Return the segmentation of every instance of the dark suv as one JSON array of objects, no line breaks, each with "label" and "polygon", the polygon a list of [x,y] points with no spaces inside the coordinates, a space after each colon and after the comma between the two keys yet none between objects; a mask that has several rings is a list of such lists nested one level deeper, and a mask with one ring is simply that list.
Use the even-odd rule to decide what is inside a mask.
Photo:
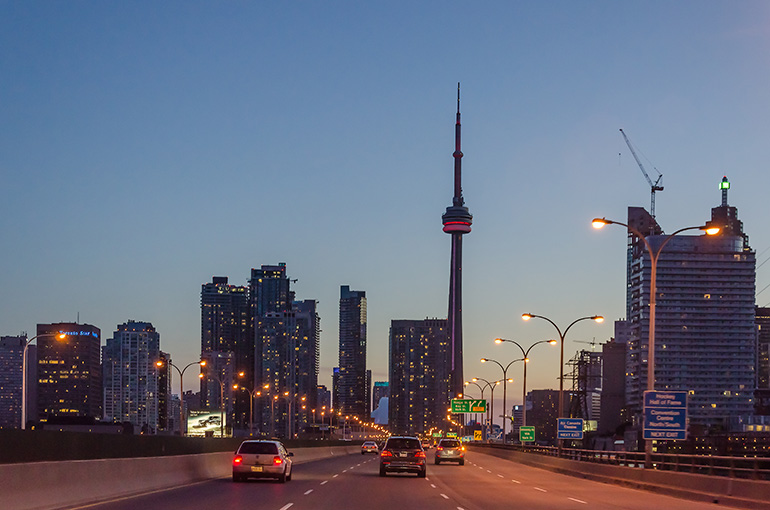
[{"label": "dark suv", "polygon": [[391,436],[387,440],[380,453],[380,476],[385,476],[389,472],[414,472],[420,477],[426,477],[426,455],[418,438],[405,436]]}]

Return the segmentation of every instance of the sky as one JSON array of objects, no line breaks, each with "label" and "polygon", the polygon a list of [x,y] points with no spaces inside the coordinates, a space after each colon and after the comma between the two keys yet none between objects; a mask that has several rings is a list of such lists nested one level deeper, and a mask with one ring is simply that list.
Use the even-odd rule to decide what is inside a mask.
[{"label": "sky", "polygon": [[[368,303],[368,364],[376,381],[388,379],[388,329],[392,319],[447,317],[450,237],[442,232],[441,216],[451,203],[457,83],[461,83],[463,194],[473,218],[473,231],[464,237],[463,294],[465,378],[501,379],[501,369],[478,361],[485,356],[505,364],[521,356],[512,344],[494,345],[497,336],[527,345],[556,336],[547,321],[521,321],[522,312],[544,315],[563,327],[583,315],[603,314],[606,323],[580,322],[568,332],[565,357],[612,338],[614,321],[625,316],[625,233],[620,226],[593,231],[589,221],[598,216],[625,222],[627,206],[650,207],[650,189],[618,130],[624,128],[653,180],[664,174],[656,205],[657,219],[666,232],[704,223],[721,200],[718,184],[724,174],[733,183],[729,196],[757,253],[757,305],[770,305],[767,207],[770,116],[770,4],[763,1],[462,1],[386,2],[0,1],[0,231],[2,239],[0,335],[34,334],[37,323],[81,321],[101,328],[103,342],[126,320],[150,321],[161,334],[161,346],[180,365],[196,360],[200,352],[200,289],[216,275],[244,286],[252,268],[285,262],[298,299],[318,299],[322,326],[320,383],[329,386],[337,358],[340,285],[366,292]],[[531,351],[527,389],[558,388],[558,348],[542,344]],[[521,363],[510,369],[509,403],[521,402]]]}]

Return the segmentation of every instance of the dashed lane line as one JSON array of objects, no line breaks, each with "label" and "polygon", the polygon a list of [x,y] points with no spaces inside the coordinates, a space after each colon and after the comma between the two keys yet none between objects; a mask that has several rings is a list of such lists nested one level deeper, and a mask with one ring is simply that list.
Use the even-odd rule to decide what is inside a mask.
[{"label": "dashed lane line", "polygon": [[448,500],[449,498],[446,494],[442,493],[440,494],[443,498]]},{"label": "dashed lane line", "polygon": [[569,497],[568,499],[575,502],[583,504],[587,504],[587,502],[585,501],[580,500],[575,498]]},{"label": "dashed lane line", "polygon": [[517,480],[514,479],[510,480],[514,483],[519,484],[521,484],[521,482]]},{"label": "dashed lane line", "polygon": [[539,491],[542,492],[549,492],[545,489],[544,489],[537,487],[533,487],[534,489]]},{"label": "dashed lane line", "polygon": [[329,480],[324,480],[324,481],[320,483],[320,485],[324,485],[329,482],[327,481]]},{"label": "dashed lane line", "polygon": [[293,503],[289,503],[280,508],[280,510],[286,510],[292,506],[293,506]]},{"label": "dashed lane line", "polygon": [[313,489],[311,489],[307,490],[304,494],[304,495],[308,495],[313,492]]},{"label": "dashed lane line", "polygon": [[496,475],[501,478],[503,478],[505,477],[501,474]]},{"label": "dashed lane line", "polygon": [[435,489],[436,487],[436,485],[435,484],[431,484],[431,487]]},{"label": "dashed lane line", "polygon": [[333,477],[334,478],[338,477],[340,475],[338,474],[334,474]]}]

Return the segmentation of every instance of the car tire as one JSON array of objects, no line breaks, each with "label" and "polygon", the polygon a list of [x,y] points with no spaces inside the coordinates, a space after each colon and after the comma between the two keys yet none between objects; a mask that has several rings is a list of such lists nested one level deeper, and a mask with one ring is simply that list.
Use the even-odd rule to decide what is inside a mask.
[{"label": "car tire", "polygon": [[421,470],[423,471],[418,472],[418,477],[422,478],[426,478],[427,472],[427,470],[425,469]]},{"label": "car tire", "polygon": [[287,480],[287,476],[285,471],[278,477],[278,481],[281,483],[285,483]]},{"label": "car tire", "polygon": [[233,473],[232,477],[232,481],[235,483],[238,483],[242,481],[242,479],[240,475]]},{"label": "car tire", "polygon": [[464,459],[462,459],[459,461],[459,465],[464,465]]},{"label": "car tire", "polygon": [[292,471],[291,469],[286,477],[286,480],[289,481],[293,480],[292,479]]},{"label": "car tire", "polygon": [[440,463],[440,461],[437,457],[434,462],[436,464],[434,465],[439,465]]},{"label": "car tire", "polygon": [[384,477],[385,477],[387,473],[386,470],[382,467],[381,467],[379,472],[379,476]]}]

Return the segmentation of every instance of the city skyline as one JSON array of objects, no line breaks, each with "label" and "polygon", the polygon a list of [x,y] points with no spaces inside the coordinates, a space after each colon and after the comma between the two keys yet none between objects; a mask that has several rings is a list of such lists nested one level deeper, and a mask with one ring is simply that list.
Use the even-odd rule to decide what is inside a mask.
[{"label": "city skyline", "polygon": [[[521,313],[545,314],[561,325],[585,315],[604,314],[606,323],[575,326],[566,340],[567,357],[585,346],[574,341],[607,341],[614,320],[625,317],[625,233],[620,229],[597,234],[589,223],[595,216],[623,221],[627,206],[649,207],[649,188],[617,129],[623,128],[651,171],[659,168],[666,189],[657,195],[657,220],[666,232],[703,223],[719,202],[718,183],[724,174],[732,181],[730,203],[738,208],[757,255],[757,306],[770,305],[767,248],[763,194],[768,187],[766,127],[770,103],[763,86],[769,78],[770,6],[760,2],[611,3],[489,4],[484,9],[459,3],[386,6],[213,6],[181,4],[83,5],[7,2],[0,4],[0,62],[7,71],[0,80],[5,121],[0,127],[0,173],[6,193],[0,207],[6,251],[0,285],[0,336],[33,335],[37,324],[80,321],[108,331],[130,319],[153,323],[162,338],[161,349],[181,364],[196,360],[200,353],[200,286],[216,276],[228,276],[232,285],[247,286],[250,268],[286,262],[298,298],[317,300],[322,332],[319,383],[331,388],[331,368],[337,364],[339,285],[366,290],[368,303],[368,358],[373,381],[387,380],[388,331],[391,320],[446,318],[449,256],[437,212],[445,209],[451,189],[455,84],[462,81],[464,197],[474,210],[474,232],[464,251],[464,377],[496,378],[495,368],[477,363],[480,357],[514,360],[516,351],[492,343],[499,336],[528,344],[554,337],[547,324],[522,324]],[[533,355],[528,384],[531,389],[557,388],[558,353],[545,349]]]}]

